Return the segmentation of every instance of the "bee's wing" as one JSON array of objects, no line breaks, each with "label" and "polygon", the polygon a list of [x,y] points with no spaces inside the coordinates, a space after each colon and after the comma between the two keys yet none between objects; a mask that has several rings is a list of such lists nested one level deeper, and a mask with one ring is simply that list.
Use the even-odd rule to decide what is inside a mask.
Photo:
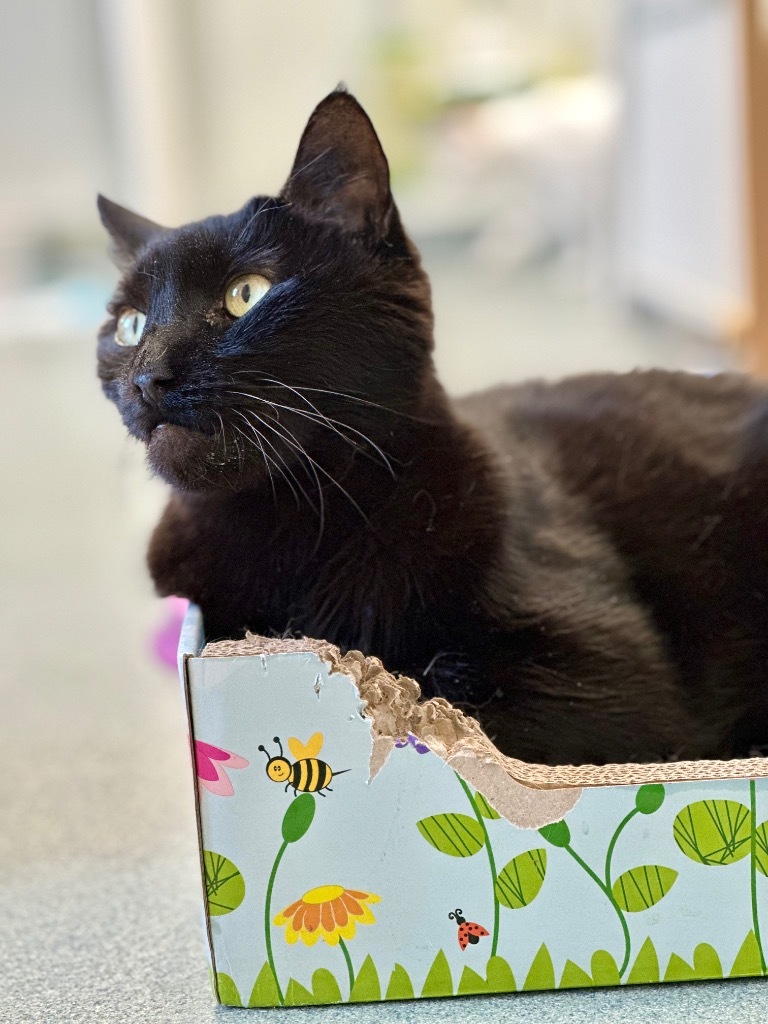
[{"label": "bee's wing", "polygon": [[316,757],[322,747],[324,738],[322,733],[317,732],[310,737],[306,744],[301,743],[295,736],[288,739],[288,745],[291,752],[296,760],[301,760]]}]

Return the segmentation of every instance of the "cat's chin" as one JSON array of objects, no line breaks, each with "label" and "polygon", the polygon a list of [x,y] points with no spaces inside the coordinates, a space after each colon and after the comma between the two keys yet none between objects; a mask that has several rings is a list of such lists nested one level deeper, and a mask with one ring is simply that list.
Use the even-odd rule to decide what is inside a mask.
[{"label": "cat's chin", "polygon": [[223,488],[231,489],[241,470],[237,454],[224,448],[220,439],[179,425],[164,423],[152,430],[146,444],[148,461],[153,471],[173,486],[185,490],[209,490]]}]

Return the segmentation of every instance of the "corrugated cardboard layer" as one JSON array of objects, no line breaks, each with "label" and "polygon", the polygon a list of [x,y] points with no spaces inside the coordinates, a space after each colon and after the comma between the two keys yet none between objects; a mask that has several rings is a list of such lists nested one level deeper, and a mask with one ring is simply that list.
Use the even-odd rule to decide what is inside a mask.
[{"label": "corrugated cardboard layer", "polygon": [[311,652],[354,680],[366,705],[365,712],[373,721],[374,744],[370,772],[374,776],[386,760],[395,742],[414,734],[484,794],[502,815],[526,828],[523,793],[509,791],[509,780],[540,792],[535,802],[541,812],[541,791],[551,791],[563,814],[574,805],[580,793],[565,792],[590,787],[721,779],[755,778],[768,774],[768,760],[760,757],[725,761],[708,760],[645,764],[550,766],[531,764],[503,755],[472,719],[440,697],[420,702],[421,689],[414,680],[389,673],[378,659],[353,650],[342,657],[338,648],[325,641],[309,639],[274,639],[248,633],[243,640],[209,643],[202,652],[202,657],[229,657]]}]

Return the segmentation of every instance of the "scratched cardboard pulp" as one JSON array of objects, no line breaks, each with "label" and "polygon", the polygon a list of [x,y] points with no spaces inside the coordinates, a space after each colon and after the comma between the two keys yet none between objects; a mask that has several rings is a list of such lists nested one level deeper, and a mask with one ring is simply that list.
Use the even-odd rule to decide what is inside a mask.
[{"label": "scratched cardboard pulp", "polygon": [[[527,766],[498,754],[475,726],[467,738],[448,740],[440,718],[445,708],[435,708],[432,720],[416,706],[392,712],[391,696],[397,686],[385,672],[381,707],[362,699],[355,672],[345,670],[327,644],[265,641],[260,653],[203,657],[203,626],[198,609],[189,609],[178,655],[187,702],[195,768],[201,866],[214,994],[222,1004],[254,1007],[375,1001],[765,975],[768,954],[768,777],[762,760],[560,769]],[[258,638],[242,649],[259,652]]]}]

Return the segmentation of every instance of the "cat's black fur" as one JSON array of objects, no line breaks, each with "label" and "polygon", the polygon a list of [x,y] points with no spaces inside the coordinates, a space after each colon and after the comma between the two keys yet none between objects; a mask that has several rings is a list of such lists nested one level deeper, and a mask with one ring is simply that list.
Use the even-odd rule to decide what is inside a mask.
[{"label": "cat's black fur", "polygon": [[[256,197],[238,212],[169,231],[101,199],[100,208],[125,270],[99,343],[99,375],[130,432],[147,445],[150,466],[172,485],[171,499],[152,540],[148,559],[159,593],[185,595],[201,605],[210,639],[242,635],[244,627],[265,634],[303,633],[380,656],[388,667],[419,679],[426,695],[443,695],[474,713],[503,751],[523,758],[554,763],[735,755],[768,740],[768,397],[762,387],[738,375],[703,378],[657,371],[502,388],[459,401],[448,399],[433,373],[429,284],[391,198],[386,160],[366,115],[350,95],[340,90],[321,102],[305,130],[291,177],[279,198]],[[222,302],[226,284],[245,271],[261,273],[274,283],[261,303],[240,320],[229,319]],[[147,312],[147,324],[139,347],[123,349],[114,344],[115,314],[128,305]]]}]

